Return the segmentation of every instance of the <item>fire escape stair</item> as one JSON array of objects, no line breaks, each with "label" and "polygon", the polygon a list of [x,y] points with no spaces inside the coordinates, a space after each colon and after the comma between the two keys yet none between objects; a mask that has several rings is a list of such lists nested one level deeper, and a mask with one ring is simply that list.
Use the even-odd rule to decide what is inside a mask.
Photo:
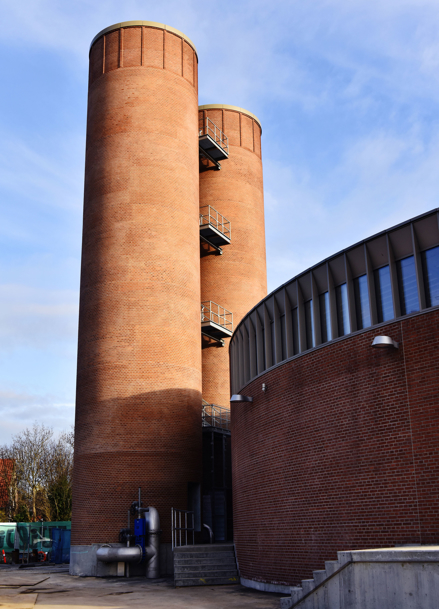
[{"label": "fire escape stair", "polygon": [[229,544],[219,544],[188,546],[178,547],[174,549],[174,587],[216,585],[225,584],[239,584],[240,582],[236,561],[234,543]]}]

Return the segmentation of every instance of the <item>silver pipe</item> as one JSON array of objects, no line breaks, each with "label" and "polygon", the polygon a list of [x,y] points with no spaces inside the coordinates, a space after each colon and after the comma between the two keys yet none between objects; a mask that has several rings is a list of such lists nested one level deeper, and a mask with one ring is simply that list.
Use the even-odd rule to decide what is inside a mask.
[{"label": "silver pipe", "polygon": [[103,562],[109,563],[114,562],[140,563],[142,559],[142,549],[140,545],[137,545],[133,547],[119,547],[103,546],[97,550],[97,559]]},{"label": "silver pipe", "polygon": [[210,542],[211,544],[213,543],[214,535],[212,528],[208,525],[204,523],[203,522],[203,527],[204,527],[208,530],[210,538]]},{"label": "silver pipe", "polygon": [[149,507],[147,512],[146,510],[144,514],[148,532],[148,545],[145,549],[147,562],[146,575],[147,578],[154,579],[159,578],[160,574],[160,563],[159,559],[160,541],[160,521],[158,511],[153,507]]}]

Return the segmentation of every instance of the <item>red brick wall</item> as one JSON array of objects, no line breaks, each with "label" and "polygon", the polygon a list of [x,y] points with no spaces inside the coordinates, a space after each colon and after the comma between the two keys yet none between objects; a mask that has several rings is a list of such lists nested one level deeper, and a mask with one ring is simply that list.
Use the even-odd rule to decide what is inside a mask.
[{"label": "red brick wall", "polygon": [[[254,119],[242,112],[225,109],[207,109],[199,112],[200,117],[208,117],[229,137],[229,158],[221,162],[221,171],[202,171],[200,175],[200,207],[211,205],[231,222],[232,242],[223,247],[223,256],[209,255],[201,257],[201,301],[213,301],[232,312],[235,327],[246,313],[267,294],[263,184],[261,152],[261,127]],[[202,351],[203,397],[206,401],[230,408],[230,393],[229,374],[228,339],[225,339],[226,348],[211,344]]]},{"label": "red brick wall", "polygon": [[[241,392],[254,397],[254,402],[232,406],[232,435],[234,531],[241,576],[254,580],[293,585],[312,576],[312,570],[323,569],[325,560],[335,560],[337,551],[391,546],[410,543],[438,544],[439,538],[439,311],[435,309],[328,344],[281,365],[250,383]],[[375,335],[388,335],[401,344],[399,350],[371,348]],[[261,389],[262,381],[268,386],[265,395]]]},{"label": "red brick wall", "polygon": [[170,541],[170,507],[187,509],[187,483],[201,481],[201,389],[199,235],[199,178],[197,124],[197,60],[194,50],[180,37],[158,28],[134,27],[113,31],[95,41],[90,54],[90,81],[88,107],[78,361],[72,543],[115,542],[120,528],[126,526],[127,511],[141,485],[144,504],[156,506],[161,517],[163,543]]}]

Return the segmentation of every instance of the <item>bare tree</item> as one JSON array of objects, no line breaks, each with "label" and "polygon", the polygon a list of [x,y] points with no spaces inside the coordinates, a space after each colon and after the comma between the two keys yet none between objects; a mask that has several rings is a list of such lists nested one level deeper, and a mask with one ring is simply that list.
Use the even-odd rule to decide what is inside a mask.
[{"label": "bare tree", "polygon": [[71,519],[72,499],[72,494],[71,490],[72,484],[73,460],[73,432],[64,432],[58,440],[52,442],[46,460],[46,481],[47,495],[51,509],[52,519],[58,521]]},{"label": "bare tree", "polygon": [[31,515],[34,521],[37,519],[37,493],[46,487],[45,471],[45,462],[52,438],[53,432],[50,428],[34,423],[33,428],[25,430],[19,434],[13,437],[13,442],[11,448],[12,457],[15,461],[15,473],[18,485],[30,501]]},{"label": "bare tree", "polygon": [[4,459],[0,464],[9,463],[7,470],[3,467],[0,472],[1,481],[7,490],[8,504],[5,511],[11,519],[24,521],[35,520],[39,517],[43,517],[47,520],[71,520],[71,492],[73,461],[73,431],[62,433],[59,438],[54,438],[53,429],[35,423],[31,429],[27,429],[13,437],[12,445],[0,447],[0,458]]}]

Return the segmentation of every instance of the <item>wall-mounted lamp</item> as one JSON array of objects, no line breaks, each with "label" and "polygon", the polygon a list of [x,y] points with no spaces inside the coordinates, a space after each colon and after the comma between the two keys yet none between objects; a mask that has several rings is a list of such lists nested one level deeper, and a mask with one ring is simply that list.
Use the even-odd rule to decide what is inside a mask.
[{"label": "wall-mounted lamp", "polygon": [[372,347],[383,348],[393,347],[397,349],[399,348],[399,343],[393,340],[388,336],[376,336],[373,341],[372,343]]},{"label": "wall-mounted lamp", "polygon": [[264,383],[262,383],[262,391],[265,393],[267,390],[267,385]]},{"label": "wall-mounted lamp", "polygon": [[252,397],[238,394],[231,395],[230,402],[253,402],[253,398]]}]

